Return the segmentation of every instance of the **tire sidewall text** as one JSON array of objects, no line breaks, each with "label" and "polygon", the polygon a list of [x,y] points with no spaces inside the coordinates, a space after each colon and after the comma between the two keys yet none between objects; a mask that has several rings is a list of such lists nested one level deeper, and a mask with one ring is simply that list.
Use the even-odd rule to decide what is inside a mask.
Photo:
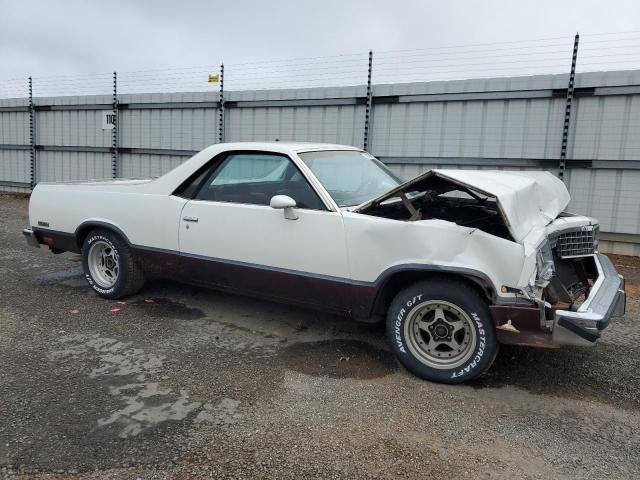
[{"label": "tire sidewall text", "polygon": [[[401,303],[394,305],[392,323],[388,324],[391,328],[388,332],[393,349],[401,363],[414,372],[419,371],[424,373],[419,375],[428,378],[449,383],[460,383],[478,376],[493,362],[494,351],[490,346],[495,344],[495,339],[492,333],[493,324],[490,318],[483,312],[454,301],[450,298],[436,299],[421,293],[414,292],[403,297]],[[430,300],[441,300],[455,304],[465,312],[470,319],[477,338],[475,349],[465,363],[458,367],[438,369],[429,366],[423,363],[411,352],[405,333],[405,326],[413,310],[421,303]]]},{"label": "tire sidewall text", "polygon": [[[103,288],[97,284],[91,275],[88,265],[84,265],[85,277],[91,288],[101,295],[111,295],[117,290],[122,282],[122,273],[124,269],[120,269],[121,272],[118,276],[114,285],[109,288]],[[117,252],[120,253],[117,245],[108,237],[100,233],[96,233],[89,236],[86,241],[87,248],[90,249],[92,245],[98,241],[103,241],[109,245],[113,249]],[[87,264],[87,260],[83,258],[83,261]]]}]

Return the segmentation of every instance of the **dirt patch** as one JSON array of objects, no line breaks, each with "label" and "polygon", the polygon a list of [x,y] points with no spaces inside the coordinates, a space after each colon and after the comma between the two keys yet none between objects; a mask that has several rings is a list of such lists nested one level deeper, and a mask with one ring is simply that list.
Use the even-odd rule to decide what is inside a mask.
[{"label": "dirt patch", "polygon": [[18,199],[22,200],[30,198],[31,193],[27,192],[0,192],[0,198],[5,199]]},{"label": "dirt patch", "polygon": [[390,352],[379,349],[365,342],[353,340],[327,340],[317,342],[297,343],[283,349],[279,353],[279,359],[289,369],[308,375],[320,377],[366,379],[380,378],[395,372],[398,368],[395,360]]},{"label": "dirt patch", "polygon": [[617,271],[625,277],[627,284],[627,288],[633,284],[637,290],[640,286],[640,257],[636,257],[617,255],[608,255],[616,267]]},{"label": "dirt patch", "polygon": [[586,397],[596,399],[601,402],[628,410],[640,410],[640,389],[634,380],[637,375],[634,368],[619,359],[619,355],[633,355],[632,351],[622,346],[602,342],[591,348],[572,348],[568,347],[558,350],[552,350],[507,346],[502,346],[494,364],[486,375],[468,384],[476,389],[489,388],[498,388],[509,386],[520,388],[534,394],[578,400]]}]

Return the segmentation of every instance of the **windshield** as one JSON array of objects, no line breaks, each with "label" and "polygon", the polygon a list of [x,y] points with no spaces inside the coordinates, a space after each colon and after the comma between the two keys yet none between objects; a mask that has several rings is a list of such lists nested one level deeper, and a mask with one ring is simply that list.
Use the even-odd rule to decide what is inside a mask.
[{"label": "windshield", "polygon": [[321,151],[298,153],[300,157],[318,179],[340,207],[354,206],[379,196],[403,182],[391,172],[378,160],[368,153],[359,151],[344,151]]}]

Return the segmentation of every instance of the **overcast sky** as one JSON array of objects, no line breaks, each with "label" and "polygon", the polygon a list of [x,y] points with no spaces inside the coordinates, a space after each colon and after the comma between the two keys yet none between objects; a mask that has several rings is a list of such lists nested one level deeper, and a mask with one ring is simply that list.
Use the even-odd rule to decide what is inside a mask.
[{"label": "overcast sky", "polygon": [[[563,37],[569,46],[576,30],[587,40],[590,33],[639,31],[640,5],[639,0],[577,1],[544,0],[526,1],[503,0],[481,1],[326,0],[320,1],[287,0],[177,1],[156,1],[0,0],[0,79],[105,73],[115,71],[135,71],[149,69],[177,69],[188,66],[230,64],[276,59],[325,56],[376,51],[425,49],[446,46]],[[633,53],[640,50],[632,45],[625,52],[640,64],[640,56],[633,58]],[[631,37],[639,47],[639,36]],[[463,55],[460,61],[470,63]]]}]

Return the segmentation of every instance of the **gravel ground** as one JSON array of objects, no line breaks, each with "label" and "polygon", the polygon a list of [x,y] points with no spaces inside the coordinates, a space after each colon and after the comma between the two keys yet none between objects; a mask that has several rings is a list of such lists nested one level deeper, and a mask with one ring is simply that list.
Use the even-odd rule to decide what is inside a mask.
[{"label": "gravel ground", "polygon": [[628,315],[610,326],[602,340],[592,349],[541,350],[503,347],[489,374],[471,385],[452,387],[420,381],[398,366],[385,343],[382,329],[314,312],[157,281],[123,305],[99,298],[84,285],[78,256],[28,248],[19,232],[27,225],[27,200],[0,196],[0,477],[66,479],[315,478],[598,478],[635,479],[640,477],[640,332],[640,261],[631,257],[615,257],[620,270],[628,279]]}]

